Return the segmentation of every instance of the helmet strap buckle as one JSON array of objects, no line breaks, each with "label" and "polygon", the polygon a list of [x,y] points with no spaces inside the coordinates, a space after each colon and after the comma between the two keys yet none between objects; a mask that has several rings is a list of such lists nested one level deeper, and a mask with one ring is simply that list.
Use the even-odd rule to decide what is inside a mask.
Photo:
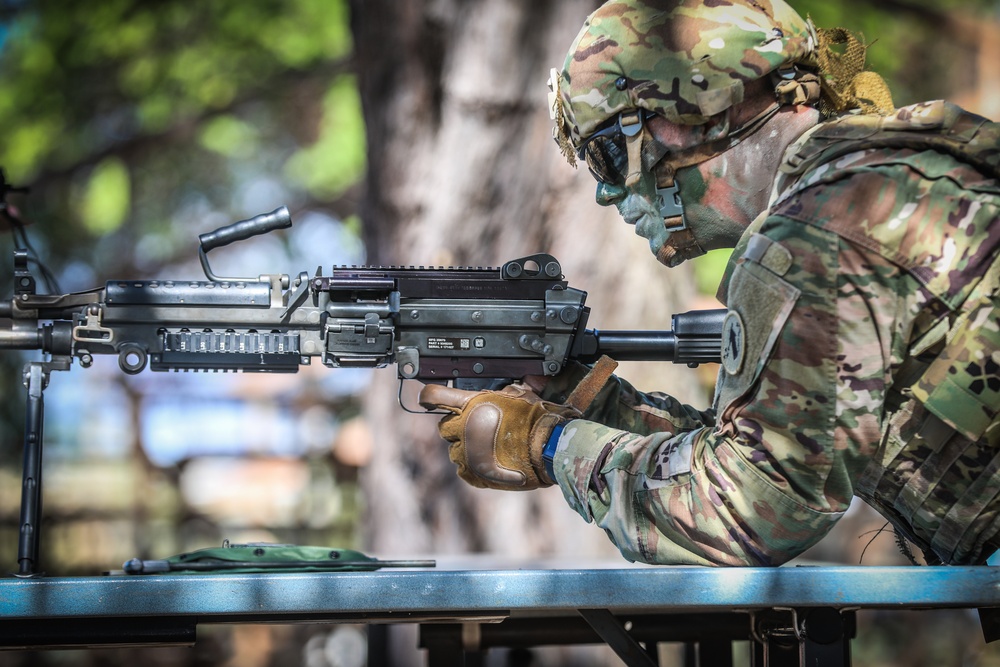
[{"label": "helmet strap buckle", "polygon": [[626,112],[622,112],[619,117],[619,126],[626,139],[626,143],[628,162],[628,171],[625,181],[626,187],[634,187],[642,178],[642,165],[641,152],[644,133],[643,115],[638,109]]},{"label": "helmet strap buckle", "polygon": [[[626,138],[626,144],[628,160],[628,172],[625,182],[626,187],[633,187],[639,183],[642,177],[642,143],[645,137],[643,114],[639,109],[626,112],[622,112],[619,117],[619,126],[622,133]],[[667,231],[679,231],[687,228],[678,187],[673,177],[673,169],[662,187],[658,181],[655,188],[661,215],[665,220],[679,219],[681,223],[668,226]],[[724,137],[729,128],[728,114],[726,114],[725,122],[720,124]]]},{"label": "helmet strap buckle", "polygon": [[679,231],[687,228],[686,220],[684,214],[683,205],[679,193],[679,189],[674,181],[668,186],[663,187],[657,186],[656,193],[658,197],[661,215],[664,219],[679,218],[681,223],[667,226],[666,230],[669,232]]}]

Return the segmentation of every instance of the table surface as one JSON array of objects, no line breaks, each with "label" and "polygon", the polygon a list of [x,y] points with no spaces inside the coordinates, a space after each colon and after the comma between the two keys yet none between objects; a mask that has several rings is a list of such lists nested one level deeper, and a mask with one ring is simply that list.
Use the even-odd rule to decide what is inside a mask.
[{"label": "table surface", "polygon": [[553,613],[581,609],[603,609],[624,613],[671,613],[751,610],[788,607],[923,609],[1000,607],[1000,567],[925,567],[799,566],[775,568],[643,567],[614,569],[437,569],[318,573],[121,575],[85,577],[0,578],[0,620],[9,619],[159,616],[197,618],[199,622],[228,622],[314,618],[348,620],[427,618],[470,618],[528,613]]}]

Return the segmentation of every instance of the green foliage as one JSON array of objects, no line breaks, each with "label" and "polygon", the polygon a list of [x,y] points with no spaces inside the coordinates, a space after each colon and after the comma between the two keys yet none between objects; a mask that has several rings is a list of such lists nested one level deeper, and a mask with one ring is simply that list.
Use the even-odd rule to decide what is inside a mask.
[{"label": "green foliage", "polygon": [[697,290],[699,294],[707,296],[715,296],[729,259],[732,253],[731,249],[725,248],[711,251],[703,256],[692,260],[692,268],[694,273]]},{"label": "green foliage", "polygon": [[[192,238],[212,227],[286,204],[293,210],[329,206],[361,177],[365,162],[364,127],[354,77],[348,76],[352,44],[345,0],[213,0],[209,2],[117,0],[86,4],[69,0],[27,0],[0,13],[0,163],[13,183],[33,186],[31,195],[10,198],[21,208],[46,262],[57,268],[76,258],[104,275],[155,269],[163,263],[190,260]],[[154,250],[139,240],[157,238]]]},{"label": "green foliage", "polygon": [[79,208],[85,228],[95,235],[107,234],[118,229],[125,220],[129,208],[130,196],[130,180],[128,171],[122,160],[110,156],[95,167],[82,195]]},{"label": "green foliage", "polygon": [[137,0],[111,0],[99,3],[46,0],[27,4],[13,16],[3,49],[0,87],[0,122],[12,138],[0,145],[0,164],[5,164],[14,179],[29,180],[48,165],[68,166],[135,135],[160,133],[212,110],[226,109],[241,100],[270,94],[267,86],[276,77],[346,58],[352,47],[342,2],[259,0],[216,0],[204,3],[169,1],[150,3]]},{"label": "green foliage", "polygon": [[285,165],[285,174],[291,182],[301,185],[318,199],[330,199],[340,194],[361,176],[366,160],[366,145],[360,99],[354,77],[343,76],[334,81],[324,97],[320,139],[311,146],[293,155]]},{"label": "green foliage", "polygon": [[[360,178],[364,168],[364,127],[351,70],[352,43],[345,0],[213,0],[209,2],[128,0],[24,0],[0,4],[0,164],[12,184],[31,186],[31,194],[9,194],[8,201],[19,210],[40,260],[56,274],[64,291],[88,289],[112,277],[202,277],[197,260],[197,234],[286,204],[301,220],[305,211],[327,209],[346,216],[353,208],[336,200]],[[23,389],[17,381],[21,359],[8,354],[1,360],[10,381],[0,384],[0,452],[20,452],[16,441],[23,415]],[[11,235],[0,235],[0,295],[10,293]],[[286,267],[270,256],[266,270],[302,270],[297,261]]]},{"label": "green foliage", "polygon": [[236,116],[226,114],[211,119],[205,122],[201,128],[199,140],[202,146],[227,157],[248,158],[253,155],[258,147],[259,134],[254,126]]},{"label": "green foliage", "polygon": [[841,2],[830,2],[826,0],[788,0],[801,15],[810,17],[818,28],[842,27],[862,35],[870,47],[867,54],[867,67],[883,76],[890,85],[896,105],[901,106],[919,101],[949,97],[962,83],[961,73],[973,69],[966,41],[959,35],[943,33],[949,18],[962,17],[970,21],[996,13],[996,0],[898,0],[887,3],[879,3],[868,0],[845,0]]}]

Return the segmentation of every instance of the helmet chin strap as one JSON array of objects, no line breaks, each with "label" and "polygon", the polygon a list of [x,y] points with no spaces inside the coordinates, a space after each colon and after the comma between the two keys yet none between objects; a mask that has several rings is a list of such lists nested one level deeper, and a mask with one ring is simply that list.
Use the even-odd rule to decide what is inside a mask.
[{"label": "helmet chin strap", "polygon": [[676,231],[672,231],[663,246],[656,251],[656,258],[662,264],[668,267],[674,267],[685,261],[706,254],[690,229],[685,228]]},{"label": "helmet chin strap", "polygon": [[687,222],[684,215],[683,203],[680,197],[678,186],[672,172],[667,181],[661,184],[661,180],[657,179],[655,192],[658,198],[660,213],[664,220],[665,227],[668,232],[680,231],[687,228]]},{"label": "helmet chin strap", "polygon": [[619,126],[626,139],[628,166],[628,172],[625,182],[626,187],[630,188],[636,186],[642,178],[643,167],[642,162],[642,146],[646,133],[642,115],[637,109],[629,113],[624,112],[619,115]]},{"label": "helmet chin strap", "polygon": [[[629,113],[622,112],[619,117],[619,125],[626,140],[628,163],[628,172],[625,182],[626,187],[634,187],[641,181],[643,170],[641,149],[648,131],[644,124],[642,115],[637,110]],[[659,177],[656,181],[656,193],[661,216],[665,219],[667,231],[679,231],[687,228],[678,188],[673,178],[673,172],[671,168],[668,182],[661,186]],[[728,121],[723,132],[728,131]]]},{"label": "helmet chin strap", "polygon": [[[683,205],[675,178],[677,169],[699,163],[705,159],[701,156],[695,156],[688,162],[682,161],[676,164],[672,163],[662,163],[668,168],[660,170],[660,174],[656,176],[656,192],[661,213],[667,231],[673,233],[688,229],[687,221],[684,214]],[[730,115],[728,109],[719,115],[720,121],[710,127],[704,137],[704,144],[710,145],[730,136]]]},{"label": "helmet chin strap", "polygon": [[687,229],[687,221],[685,217],[683,204],[675,178],[676,174],[674,166],[668,163],[661,163],[660,168],[654,172],[655,176],[656,193],[661,216],[663,217],[666,231],[675,232]]}]

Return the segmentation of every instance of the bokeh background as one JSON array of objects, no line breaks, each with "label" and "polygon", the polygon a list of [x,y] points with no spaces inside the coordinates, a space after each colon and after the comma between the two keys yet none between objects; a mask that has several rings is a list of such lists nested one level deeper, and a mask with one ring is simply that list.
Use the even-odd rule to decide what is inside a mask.
[{"label": "bokeh background", "polygon": [[[295,220],[293,228],[213,252],[213,267],[219,275],[295,274],[337,264],[496,265],[514,257],[545,250],[560,258],[571,285],[588,291],[592,325],[602,328],[668,328],[671,313],[711,306],[725,252],[664,273],[616,214],[593,203],[593,179],[565,164],[551,140],[545,82],[596,2],[579,0],[221,0],[197,3],[174,0],[0,0],[0,163],[10,183],[31,191],[7,193],[8,206],[25,221],[35,255],[51,272],[59,292],[87,289],[113,278],[200,279],[197,235],[285,204]],[[394,370],[350,371],[308,367],[295,376],[121,373],[112,357],[89,368],[54,374],[46,396],[43,568],[49,575],[90,575],[117,568],[130,557],[156,558],[230,541],[272,541],[360,548],[380,557],[431,556],[467,567],[627,565],[599,532],[568,510],[557,489],[514,495],[472,489],[456,481],[432,419],[400,411]],[[789,0],[820,27],[842,26],[865,34],[870,66],[889,80],[897,105],[944,97],[988,117],[1000,118],[1000,4],[995,0]],[[3,665],[97,665],[346,666],[364,664],[363,626],[207,626],[193,649],[0,652]],[[1000,649],[983,644],[976,617],[967,612],[863,613],[853,655],[856,666],[1000,665]],[[24,402],[19,370],[29,356],[7,351],[0,359],[0,568],[15,571]],[[860,505],[803,560],[868,565],[905,563],[877,515]],[[707,405],[714,372],[646,364],[621,370],[641,388],[666,390],[700,406]],[[537,651],[535,665],[619,665],[605,649]],[[393,665],[422,665],[412,630],[400,625],[389,637]],[[0,262],[10,258],[16,239],[0,235]],[[0,269],[2,293],[10,293],[10,272]]]}]

